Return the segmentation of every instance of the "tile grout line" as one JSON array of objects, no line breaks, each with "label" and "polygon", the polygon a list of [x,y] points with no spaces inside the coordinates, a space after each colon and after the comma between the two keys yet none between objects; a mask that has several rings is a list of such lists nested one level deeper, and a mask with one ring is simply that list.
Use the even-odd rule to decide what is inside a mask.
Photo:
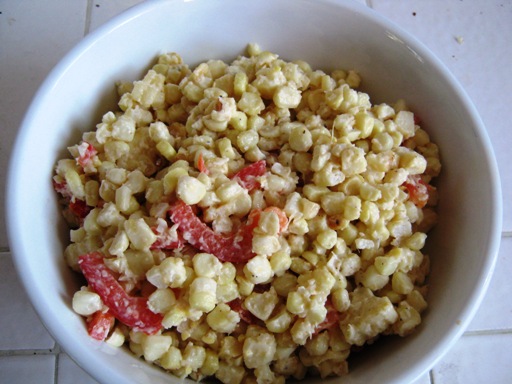
[{"label": "tile grout line", "polygon": [[431,369],[428,374],[430,382],[430,384],[435,384],[434,374],[434,370],[432,369]]},{"label": "tile grout line", "polygon": [[86,0],[86,13],[84,29],[84,36],[88,35],[90,31],[91,21],[92,16],[93,0]]},{"label": "tile grout line", "polygon": [[51,349],[16,349],[0,350],[0,357],[19,356],[37,356],[54,355],[56,356],[61,352],[55,348]]},{"label": "tile grout line", "polygon": [[476,336],[482,336],[503,335],[507,335],[512,334],[512,329],[508,329],[507,328],[503,329],[498,329],[484,330],[480,330],[468,331],[464,332],[462,336],[469,336],[467,337]]},{"label": "tile grout line", "polygon": [[54,384],[58,384],[59,363],[61,352],[60,347],[56,342],[55,346],[56,352],[54,366]]}]

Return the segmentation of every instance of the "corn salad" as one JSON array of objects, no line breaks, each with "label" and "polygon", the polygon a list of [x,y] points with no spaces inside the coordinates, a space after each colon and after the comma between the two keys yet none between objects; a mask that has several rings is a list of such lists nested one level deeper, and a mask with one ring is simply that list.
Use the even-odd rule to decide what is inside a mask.
[{"label": "corn salad", "polygon": [[354,71],[336,70],[329,74],[312,68],[304,61],[288,62],[252,43],[245,54],[228,63],[213,59],[190,68],[177,53],[162,54],[142,80],[118,84],[119,110],[107,112],[94,130],[84,133],[81,142],[68,148],[71,156],[58,161],[53,181],[71,230],[65,257],[70,268],[84,275],[86,283],[73,297],[73,310],[84,317],[89,336],[117,347],[127,345],[134,354],[178,376],[199,380],[212,376],[224,383],[279,383],[312,375],[324,377],[347,374],[349,353],[385,335],[408,336],[421,322],[425,309],[430,257],[422,252],[428,232],[436,223],[437,192],[432,182],[441,170],[438,148],[402,99],[394,104],[371,105],[369,95],[357,90],[362,78]]}]

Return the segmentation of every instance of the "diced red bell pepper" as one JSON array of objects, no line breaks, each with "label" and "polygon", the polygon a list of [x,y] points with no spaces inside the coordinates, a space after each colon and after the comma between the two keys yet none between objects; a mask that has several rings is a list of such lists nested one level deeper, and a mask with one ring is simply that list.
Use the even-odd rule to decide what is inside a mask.
[{"label": "diced red bell pepper", "polygon": [[86,168],[90,165],[92,164],[92,160],[95,155],[97,155],[97,151],[94,147],[94,146],[87,142],[83,141],[79,146],[78,148],[79,154],[78,158],[76,159],[77,163],[85,169]]},{"label": "diced red bell pepper", "polygon": [[330,329],[338,324],[340,319],[340,314],[334,307],[331,302],[330,298],[328,298],[325,305],[327,309],[327,313],[325,318],[324,321],[317,326],[314,332],[315,335],[325,330],[326,330]]},{"label": "diced red bell pepper", "polygon": [[78,199],[73,200],[75,201],[71,200],[69,203],[69,208],[72,213],[78,218],[82,220],[87,216],[92,209],[92,207],[88,206],[85,202],[85,201]]},{"label": "diced red bell pepper", "polygon": [[57,182],[54,179],[52,182],[54,190],[58,193],[63,197],[71,200],[72,194],[66,182],[65,181]]},{"label": "diced red bell pepper", "polygon": [[157,227],[152,227],[152,231],[157,235],[156,241],[151,245],[150,249],[157,249],[168,250],[179,249],[183,247],[185,243],[185,241],[182,234],[178,232],[177,237],[168,232],[168,230],[164,230],[163,232],[160,232]]},{"label": "diced red bell pepper", "polygon": [[258,225],[258,220],[250,215],[248,221],[236,232],[228,236],[223,235],[215,232],[207,225],[200,220],[196,215],[191,207],[180,200],[172,205],[169,210],[170,219],[175,223],[179,225],[178,230],[183,234],[183,238],[192,246],[204,252],[210,253],[216,256],[220,260],[224,262],[245,262],[255,256],[252,250],[252,244],[253,230]]},{"label": "diced red bell pepper", "polygon": [[102,341],[106,339],[115,322],[115,317],[108,311],[106,312],[98,311],[93,314],[87,319],[87,330],[89,335],[93,338],[97,340]]},{"label": "diced red bell pepper", "polygon": [[261,185],[257,178],[263,176],[266,172],[266,160],[261,160],[247,166],[243,168],[232,176],[232,179],[236,181],[244,188],[250,191],[257,189],[261,187]]},{"label": "diced red bell pepper", "polygon": [[240,319],[247,323],[249,325],[258,323],[259,321],[250,311],[242,307],[242,299],[238,298],[226,303],[235,313],[236,311],[240,317]]},{"label": "diced red bell pepper", "polygon": [[427,204],[429,197],[429,185],[422,180],[420,176],[415,175],[413,176],[409,176],[403,185],[406,188],[409,195],[410,199],[417,207],[422,208]]},{"label": "diced red bell pepper", "polygon": [[205,163],[202,153],[200,153],[198,157],[197,165],[200,172],[205,174],[208,175],[209,173],[209,171],[206,166]]},{"label": "diced red bell pepper", "polygon": [[79,256],[78,263],[91,289],[98,294],[113,316],[126,325],[136,330],[149,334],[154,334],[160,330],[162,326],[162,315],[153,313],[147,306],[147,298],[143,297],[135,297],[128,295],[114,276],[112,271],[104,264],[103,257],[99,252],[94,252]]}]

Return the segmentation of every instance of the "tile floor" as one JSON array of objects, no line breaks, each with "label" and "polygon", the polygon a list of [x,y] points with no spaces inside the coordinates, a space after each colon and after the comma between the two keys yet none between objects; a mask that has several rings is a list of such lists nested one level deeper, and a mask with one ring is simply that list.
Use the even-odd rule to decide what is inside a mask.
[{"label": "tile floor", "polygon": [[[466,90],[478,109],[487,127],[496,153],[504,194],[504,215],[502,241],[497,267],[484,301],[472,323],[453,349],[426,375],[416,384],[477,384],[482,383],[503,384],[512,382],[512,368],[509,363],[512,352],[512,300],[509,295],[512,290],[512,280],[509,273],[512,269],[512,198],[509,192],[512,188],[512,163],[509,159],[512,136],[507,110],[512,103],[512,72],[509,67],[512,60],[512,0],[479,0],[358,0],[395,22],[421,40],[446,64]],[[65,53],[85,35],[112,17],[141,0],[0,0],[0,131],[0,218],[4,216],[5,175],[11,148],[24,113],[34,93],[46,75]],[[62,351],[45,329],[34,312],[14,270],[9,251],[4,219],[0,223],[0,384],[39,384],[96,383]]]}]

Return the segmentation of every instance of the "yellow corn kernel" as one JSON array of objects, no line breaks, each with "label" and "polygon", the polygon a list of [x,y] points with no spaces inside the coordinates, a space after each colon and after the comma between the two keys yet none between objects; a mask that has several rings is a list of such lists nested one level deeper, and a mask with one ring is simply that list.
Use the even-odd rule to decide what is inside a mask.
[{"label": "yellow corn kernel", "polygon": [[[206,186],[200,181],[197,178],[186,175],[183,175],[178,178],[178,181],[176,187],[176,195],[184,202],[189,205],[193,205],[199,203],[203,198],[206,194]],[[165,180],[164,182],[164,188],[165,186]]]},{"label": "yellow corn kernel", "polygon": [[306,126],[301,124],[301,125],[293,127],[289,135],[289,144],[292,149],[297,152],[306,152],[310,149],[313,144],[313,139],[310,131]]},{"label": "yellow corn kernel", "polygon": [[414,289],[414,285],[410,278],[407,274],[400,271],[396,271],[393,275],[391,280],[392,284],[392,288],[394,292],[405,295],[409,294]]},{"label": "yellow corn kernel", "polygon": [[163,179],[163,181],[164,193],[167,195],[172,193],[175,191],[180,177],[188,175],[188,173],[187,169],[179,167],[175,167],[177,168],[170,169],[166,174]]},{"label": "yellow corn kernel", "polygon": [[177,152],[176,151],[170,142],[166,141],[160,141],[156,144],[156,148],[160,154],[170,161],[175,157]]},{"label": "yellow corn kernel", "polygon": [[240,321],[240,317],[238,313],[232,310],[228,305],[224,303],[220,303],[206,316],[206,320],[209,326],[216,332],[226,333],[228,334],[234,331],[236,327]]},{"label": "yellow corn kernel", "polygon": [[210,278],[206,277],[196,277],[192,282],[189,288],[189,301],[190,307],[196,309],[200,310],[204,312],[209,312],[214,309],[217,303],[216,294],[217,285],[216,281]]}]

